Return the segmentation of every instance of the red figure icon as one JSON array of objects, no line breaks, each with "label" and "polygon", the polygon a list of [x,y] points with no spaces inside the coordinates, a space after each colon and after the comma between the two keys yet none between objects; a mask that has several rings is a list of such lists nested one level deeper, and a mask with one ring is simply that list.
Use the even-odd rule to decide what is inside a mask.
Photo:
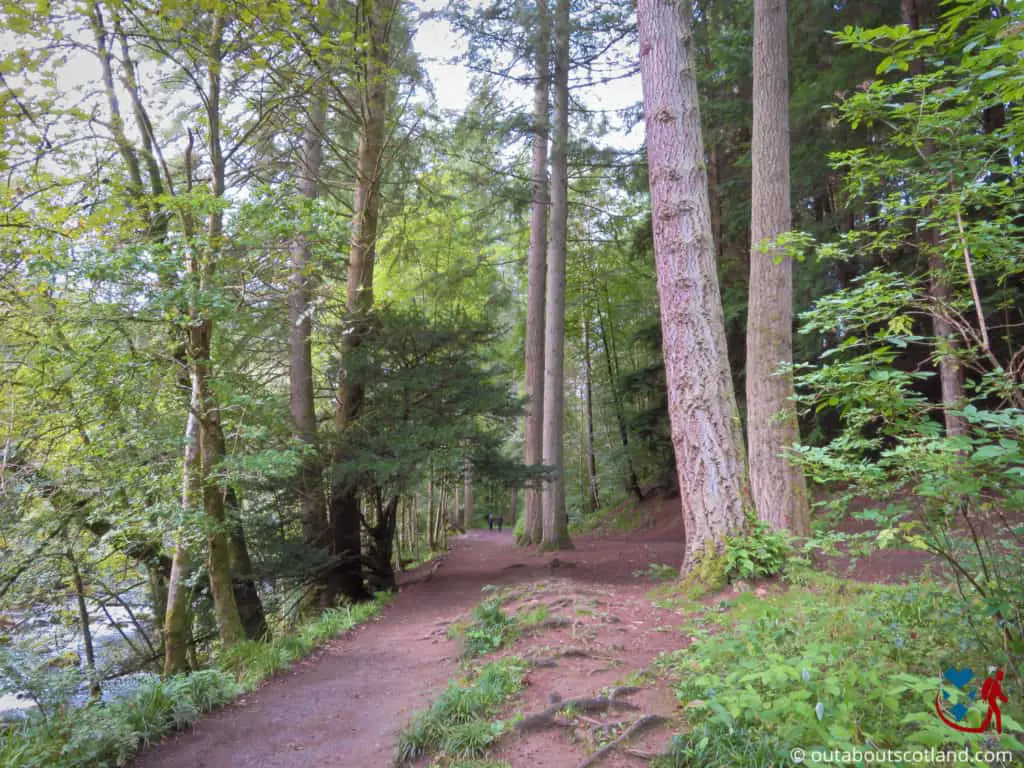
[{"label": "red figure icon", "polygon": [[1001,684],[1004,674],[1002,670],[997,670],[995,677],[989,676],[982,685],[981,699],[987,703],[989,708],[981,725],[973,728],[964,726],[946,717],[940,703],[941,693],[937,694],[935,704],[938,716],[946,724],[957,731],[972,733],[981,733],[988,729],[994,715],[996,732],[1000,734],[1002,729],[1001,718],[1000,701],[1004,703],[1008,702],[1007,696],[1003,693]]}]

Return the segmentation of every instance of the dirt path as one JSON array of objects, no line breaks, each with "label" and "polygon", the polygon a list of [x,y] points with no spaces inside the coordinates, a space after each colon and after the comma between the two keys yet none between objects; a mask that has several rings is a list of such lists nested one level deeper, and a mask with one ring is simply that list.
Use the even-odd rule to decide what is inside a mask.
[{"label": "dirt path", "polygon": [[[461,536],[431,579],[415,583],[425,571],[408,575],[397,599],[377,618],[330,644],[320,655],[301,663],[228,708],[203,718],[192,730],[177,735],[142,754],[134,764],[136,768],[384,768],[389,765],[396,735],[415,710],[425,707],[457,672],[456,647],[435,630],[481,600],[481,587],[558,579],[593,586],[618,585],[620,597],[644,594],[651,583],[632,574],[652,563],[680,564],[680,538],[652,531],[650,535],[577,540],[577,550],[543,557],[515,548],[511,533],[480,531]],[[639,667],[655,649],[636,649]]]}]

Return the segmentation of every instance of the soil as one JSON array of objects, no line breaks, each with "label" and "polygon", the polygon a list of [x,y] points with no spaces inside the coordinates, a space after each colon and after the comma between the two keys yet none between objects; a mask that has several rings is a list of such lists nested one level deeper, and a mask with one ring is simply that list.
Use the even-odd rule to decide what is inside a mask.
[{"label": "soil", "polygon": [[[542,555],[515,547],[511,532],[474,531],[456,538],[440,565],[430,564],[400,577],[399,596],[375,619],[360,626],[226,708],[202,718],[192,729],[175,735],[138,756],[134,768],[384,768],[390,766],[396,737],[415,711],[425,708],[459,671],[459,649],[445,629],[483,599],[485,585],[501,586],[508,612],[544,606],[553,620],[519,640],[513,652],[544,662],[532,668],[513,708],[526,714],[539,713],[555,701],[599,696],[628,681],[638,681],[638,689],[619,698],[636,709],[618,709],[504,737],[491,756],[516,768],[573,768],[643,715],[672,717],[677,707],[669,690],[648,686],[638,677],[661,652],[681,648],[688,640],[677,630],[685,617],[653,605],[646,595],[655,584],[644,572],[654,562],[678,568],[683,550],[677,499],[651,499],[633,519],[640,528],[630,533],[578,537],[575,550]],[[600,761],[603,768],[647,765],[642,755],[662,751],[670,735],[667,728],[654,726],[625,745]],[[858,563],[856,577],[876,581],[897,580],[921,569],[915,553],[886,553],[886,559]]]}]

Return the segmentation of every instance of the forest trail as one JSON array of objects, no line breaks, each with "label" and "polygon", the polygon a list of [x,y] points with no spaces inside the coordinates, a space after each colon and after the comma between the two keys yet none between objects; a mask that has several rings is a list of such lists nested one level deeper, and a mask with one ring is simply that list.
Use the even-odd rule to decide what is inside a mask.
[{"label": "forest trail", "polygon": [[[678,566],[682,550],[678,526],[627,535],[579,538],[573,551],[541,555],[515,547],[511,532],[474,531],[453,539],[451,550],[430,578],[431,564],[401,577],[399,597],[378,617],[330,643],[322,652],[298,664],[229,707],[202,718],[193,729],[177,734],[140,755],[134,768],[384,768],[390,764],[397,734],[415,711],[424,708],[458,672],[457,646],[445,638],[444,627],[482,599],[481,588],[566,579],[588,590],[614,586],[616,602],[649,613],[655,610],[643,597],[652,583],[633,574],[656,562]],[[638,648],[631,637],[629,655],[640,670],[660,648]],[[655,636],[659,646],[670,641],[666,635]],[[632,621],[634,626],[649,619],[643,614]]]}]

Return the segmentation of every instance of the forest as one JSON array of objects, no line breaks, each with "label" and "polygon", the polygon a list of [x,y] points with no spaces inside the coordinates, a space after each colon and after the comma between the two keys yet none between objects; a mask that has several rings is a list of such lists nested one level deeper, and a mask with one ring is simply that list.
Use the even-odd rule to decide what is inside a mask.
[{"label": "forest", "polygon": [[[909,750],[888,762],[974,765],[1005,766],[1024,758],[1024,9],[1016,0],[692,0],[82,0],[0,5],[0,766],[200,765],[203,713],[289,685],[293,663],[341,697],[359,675],[394,674],[399,710],[299,747],[310,719],[278,747],[225,740],[204,765],[595,766],[615,752],[626,766],[867,765],[873,750]],[[530,697],[547,668],[537,653],[584,636],[578,659],[615,659],[606,692],[569,671],[546,701]],[[434,676],[402,668],[402,627],[430,639]],[[671,709],[621,700],[641,690],[667,690]],[[637,628],[635,653],[605,637],[615,623]]]}]

